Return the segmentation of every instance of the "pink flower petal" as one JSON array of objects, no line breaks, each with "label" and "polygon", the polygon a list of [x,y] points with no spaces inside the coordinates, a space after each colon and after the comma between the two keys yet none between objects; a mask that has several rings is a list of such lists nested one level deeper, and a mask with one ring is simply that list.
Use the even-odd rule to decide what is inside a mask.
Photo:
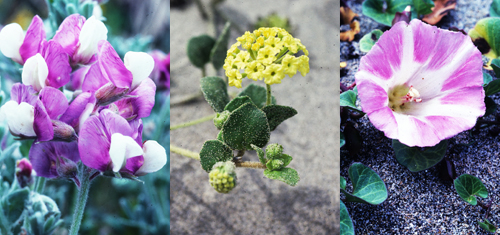
[{"label": "pink flower petal", "polygon": [[38,15],[34,16],[30,25],[26,33],[23,43],[20,48],[20,54],[23,60],[24,61],[38,53],[41,52],[43,42],[45,42],[46,38],[46,34],[43,25],[43,21]]},{"label": "pink flower petal", "polygon": [[78,14],[72,14],[64,19],[64,20],[59,27],[55,35],[52,40],[59,43],[67,54],[71,57],[73,56],[75,52],[78,47],[79,40],[78,40],[80,32],[82,27],[85,22],[85,17]]}]

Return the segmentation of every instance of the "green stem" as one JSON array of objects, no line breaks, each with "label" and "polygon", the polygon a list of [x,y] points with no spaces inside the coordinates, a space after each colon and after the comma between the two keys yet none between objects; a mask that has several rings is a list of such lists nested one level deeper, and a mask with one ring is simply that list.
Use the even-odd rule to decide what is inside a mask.
[{"label": "green stem", "polygon": [[198,153],[194,152],[178,147],[174,145],[170,144],[170,151],[177,154],[187,157],[197,160],[200,160],[200,157]]},{"label": "green stem", "polygon": [[267,91],[266,95],[267,93],[266,98],[266,106],[270,105],[271,103],[272,98],[270,97],[272,97],[271,94],[271,85],[267,84],[266,85]]},{"label": "green stem", "polygon": [[171,127],[170,130],[173,130],[182,128],[187,127],[201,123],[211,120],[216,117],[217,114],[211,114],[213,115],[206,116],[199,119],[194,120],[187,122],[176,125]]},{"label": "green stem", "polygon": [[87,200],[90,187],[90,174],[87,167],[83,166],[81,169],[80,178],[79,176],[80,182],[80,186],[79,190],[72,222],[72,225],[69,232],[69,235],[77,235],[80,227],[84,212],[85,207]]},{"label": "green stem", "polygon": [[37,182],[35,187],[35,191],[40,194],[42,194],[45,186],[46,180],[46,178],[44,177],[38,177]]},{"label": "green stem", "polygon": [[235,163],[236,167],[248,168],[257,169],[267,169],[267,167],[263,164],[260,162],[252,162],[246,161],[248,162],[237,162]]},{"label": "green stem", "polygon": [[206,77],[206,69],[205,65],[201,68],[202,72],[202,78],[205,77]]},{"label": "green stem", "polygon": [[179,105],[190,102],[203,96],[203,94],[200,90],[195,93],[190,94],[183,97],[179,99],[175,100],[171,102],[170,103],[170,107],[176,106]]}]

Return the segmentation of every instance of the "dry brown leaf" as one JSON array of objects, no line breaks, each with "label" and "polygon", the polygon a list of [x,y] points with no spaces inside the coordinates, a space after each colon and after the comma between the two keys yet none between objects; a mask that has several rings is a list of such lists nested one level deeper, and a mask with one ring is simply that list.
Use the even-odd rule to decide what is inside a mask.
[{"label": "dry brown leaf", "polygon": [[351,8],[341,6],[340,9],[340,17],[341,25],[348,24],[350,24],[354,18],[355,17],[359,15],[355,13],[350,9]]},{"label": "dry brown leaf", "polygon": [[456,0],[438,0],[434,1],[435,6],[436,7],[432,8],[432,13],[429,14],[424,16],[423,21],[429,24],[434,25],[438,23],[445,15],[447,15],[450,10],[455,9],[456,5]]},{"label": "dry brown leaf", "polygon": [[340,34],[340,40],[343,41],[350,41],[354,40],[355,35],[359,33],[360,31],[360,23],[357,21],[353,21],[350,25],[351,30],[342,32]]}]

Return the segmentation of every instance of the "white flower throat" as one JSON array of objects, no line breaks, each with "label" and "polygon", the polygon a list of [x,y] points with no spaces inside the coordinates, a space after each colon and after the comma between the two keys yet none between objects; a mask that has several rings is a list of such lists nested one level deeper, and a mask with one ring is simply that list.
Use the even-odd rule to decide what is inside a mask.
[{"label": "white flower throat", "polygon": [[409,86],[402,84],[404,85],[398,85],[389,90],[388,94],[389,106],[394,112],[403,112],[409,109],[412,103],[421,103],[423,98],[420,98],[420,94],[417,89],[412,86],[408,87]]}]

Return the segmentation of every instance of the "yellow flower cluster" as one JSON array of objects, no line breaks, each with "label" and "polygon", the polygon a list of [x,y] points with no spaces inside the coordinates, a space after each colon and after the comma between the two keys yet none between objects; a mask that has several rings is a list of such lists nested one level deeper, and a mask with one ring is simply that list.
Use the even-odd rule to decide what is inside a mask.
[{"label": "yellow flower cluster", "polygon": [[[262,28],[255,30],[251,33],[247,31],[243,36],[237,38],[237,43],[233,44],[227,53],[224,66],[226,76],[228,77],[229,85],[241,88],[242,78],[247,77],[256,81],[264,79],[264,82],[269,85],[274,84],[279,84],[286,74],[291,78],[299,71],[304,77],[309,71],[309,53],[306,48],[299,40],[294,38],[284,29],[273,27],[275,28]],[[304,54],[298,57],[294,55],[302,50]]]},{"label": "yellow flower cluster", "polygon": [[215,169],[209,173],[209,181],[211,185],[217,192],[222,193],[229,193],[235,186],[235,179],[234,175],[231,175],[224,171],[219,169]]}]

